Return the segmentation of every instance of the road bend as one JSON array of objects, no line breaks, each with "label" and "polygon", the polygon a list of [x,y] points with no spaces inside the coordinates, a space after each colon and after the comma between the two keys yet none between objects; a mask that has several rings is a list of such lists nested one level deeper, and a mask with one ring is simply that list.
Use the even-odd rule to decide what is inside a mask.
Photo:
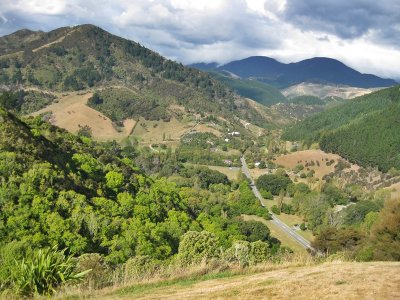
[{"label": "road bend", "polygon": [[[308,250],[315,252],[315,249],[312,247],[310,242],[306,239],[300,235],[290,227],[278,218],[277,215],[270,212],[272,219],[271,221],[277,226],[291,238],[293,239],[303,247]],[[253,178],[252,178],[248,167],[244,157],[242,155],[241,159],[242,167],[242,171],[245,176],[250,180],[250,184],[253,192],[254,194],[259,200],[262,206],[265,207],[264,203],[262,202],[263,198],[260,193],[254,182]]]}]

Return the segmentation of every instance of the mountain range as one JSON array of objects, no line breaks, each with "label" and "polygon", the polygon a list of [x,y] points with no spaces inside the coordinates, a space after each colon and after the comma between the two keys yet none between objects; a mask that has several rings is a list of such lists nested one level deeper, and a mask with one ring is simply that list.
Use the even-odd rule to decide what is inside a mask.
[{"label": "mountain range", "polygon": [[280,88],[284,88],[304,82],[318,83],[334,85],[343,85],[362,88],[385,87],[396,85],[396,81],[392,79],[386,79],[370,74],[363,74],[349,67],[337,60],[324,57],[317,57],[304,60],[298,62],[285,64],[269,57],[258,56],[254,56],[239,60],[233,61],[220,66],[216,63],[201,63],[193,64],[190,66],[206,71],[216,71],[229,74],[234,77],[245,79],[253,78],[263,82],[271,84]]}]

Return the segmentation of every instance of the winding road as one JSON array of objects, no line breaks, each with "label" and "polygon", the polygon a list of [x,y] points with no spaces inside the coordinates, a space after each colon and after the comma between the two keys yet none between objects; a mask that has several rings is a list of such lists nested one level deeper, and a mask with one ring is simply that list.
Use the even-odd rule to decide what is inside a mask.
[{"label": "winding road", "polygon": [[[312,247],[310,242],[306,239],[300,235],[286,224],[279,219],[276,215],[270,212],[272,219],[271,221],[290,237],[300,244],[304,248],[313,252],[316,250]],[[254,194],[259,200],[262,206],[265,207],[264,203],[262,202],[263,198],[260,193],[254,182],[253,178],[252,178],[248,167],[244,157],[240,158],[242,165],[242,171],[245,176],[249,179],[250,179],[250,185]]]}]

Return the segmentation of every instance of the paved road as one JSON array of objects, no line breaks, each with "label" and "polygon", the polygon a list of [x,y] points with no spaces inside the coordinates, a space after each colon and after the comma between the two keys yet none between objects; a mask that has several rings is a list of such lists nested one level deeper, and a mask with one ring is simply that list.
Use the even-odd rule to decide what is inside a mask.
[{"label": "paved road", "polygon": [[[271,221],[285,232],[286,234],[297,242],[306,249],[308,249],[314,252],[315,250],[311,245],[311,243],[283,222],[274,214],[270,212],[272,219]],[[242,172],[244,173],[246,177],[250,179],[251,183],[251,187],[253,192],[258,199],[259,199],[262,206],[264,207],[266,206],[262,203],[263,198],[260,193],[256,186],[254,181],[251,175],[244,157],[241,157],[242,168]]]}]

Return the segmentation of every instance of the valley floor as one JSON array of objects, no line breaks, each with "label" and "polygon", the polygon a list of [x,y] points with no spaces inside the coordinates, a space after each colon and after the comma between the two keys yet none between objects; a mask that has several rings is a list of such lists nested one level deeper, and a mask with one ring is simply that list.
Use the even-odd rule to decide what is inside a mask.
[{"label": "valley floor", "polygon": [[186,280],[160,283],[128,287],[112,291],[109,290],[103,294],[96,294],[95,299],[253,299],[378,299],[400,299],[400,262],[375,262],[365,263],[331,262],[318,265],[301,267],[288,267],[270,271],[246,275],[236,275],[209,280]]}]

